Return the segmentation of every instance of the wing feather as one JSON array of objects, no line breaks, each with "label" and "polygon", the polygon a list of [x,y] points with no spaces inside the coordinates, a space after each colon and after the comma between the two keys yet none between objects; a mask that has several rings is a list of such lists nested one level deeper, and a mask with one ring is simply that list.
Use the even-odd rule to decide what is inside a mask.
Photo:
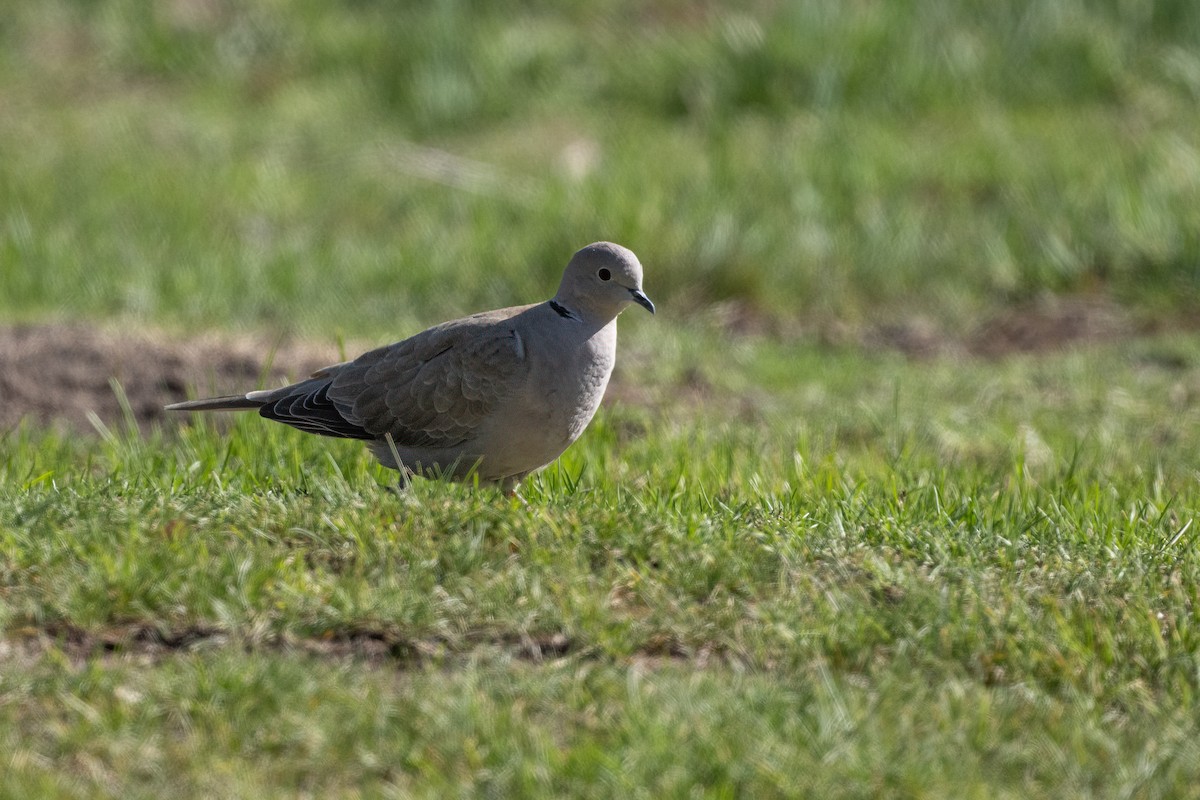
[{"label": "wing feather", "polygon": [[327,395],[349,421],[378,438],[389,432],[399,447],[452,447],[467,441],[500,401],[511,395],[528,368],[520,338],[504,321],[469,318],[432,328],[409,339],[372,352],[345,366],[334,376]]},{"label": "wing feather", "polygon": [[320,369],[307,380],[264,394],[260,415],[318,435],[367,440],[379,438],[390,433],[399,447],[452,447],[466,442],[503,399],[511,395],[528,371],[524,343],[511,325],[510,309],[447,323],[427,330],[401,342],[371,350],[356,359]]},{"label": "wing feather", "polygon": [[260,415],[266,418],[276,420],[310,433],[333,437],[359,439],[375,438],[360,426],[347,419],[328,398],[329,378],[322,377],[307,380],[275,391],[259,409]]}]

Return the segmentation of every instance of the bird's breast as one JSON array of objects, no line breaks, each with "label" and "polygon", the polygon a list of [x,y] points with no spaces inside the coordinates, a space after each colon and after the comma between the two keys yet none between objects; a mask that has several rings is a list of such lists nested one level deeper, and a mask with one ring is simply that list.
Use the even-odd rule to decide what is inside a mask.
[{"label": "bird's breast", "polygon": [[528,378],[519,394],[498,423],[512,439],[520,442],[523,469],[537,468],[552,461],[580,436],[594,415],[602,399],[615,362],[615,324],[572,342],[573,329],[565,329],[563,336],[531,341],[526,336],[525,347],[530,366]]},{"label": "bird's breast", "polygon": [[559,396],[546,405],[546,412],[552,427],[568,444],[578,438],[595,413],[604,394],[614,366],[616,345],[615,322],[580,342],[575,348],[564,348],[563,356],[554,366],[559,379],[547,382]]}]

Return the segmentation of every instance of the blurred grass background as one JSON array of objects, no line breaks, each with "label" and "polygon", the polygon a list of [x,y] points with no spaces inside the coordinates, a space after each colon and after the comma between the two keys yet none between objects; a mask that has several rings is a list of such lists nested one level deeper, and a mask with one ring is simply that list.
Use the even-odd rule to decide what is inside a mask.
[{"label": "blurred grass background", "polygon": [[[127,342],[110,364],[96,347],[78,349],[92,370],[66,368],[62,389],[118,394],[121,359],[167,362],[181,335],[152,351],[146,337],[242,327],[243,353],[279,332],[315,340],[394,339],[452,315],[550,296],[569,253],[595,238],[616,239],[640,253],[660,316],[626,314],[614,398],[562,460],[524,485],[525,505],[462,486],[419,482],[402,497],[357,443],[322,440],[249,417],[139,427],[132,404],[84,432],[31,422],[0,432],[0,797],[286,796],[505,797],[1195,797],[1200,780],[1200,470],[1200,3],[1177,0],[855,0],[851,2],[317,2],[313,0],[0,0],[0,322],[79,318],[105,326],[68,328],[65,339]],[[914,360],[880,347],[869,331],[914,318],[949,336],[1022,335],[1022,306],[1070,295],[1116,320],[1087,346],[1021,356]],[[142,394],[157,413],[157,393],[203,390],[210,375],[190,360]],[[731,337],[730,328],[785,334]]]},{"label": "blurred grass background", "polygon": [[763,318],[813,325],[919,314],[955,327],[1038,293],[1104,293],[1154,321],[1197,313],[1200,293],[1200,5],[1186,0],[798,2],[370,2],[175,0],[160,3],[6,0],[0,16],[0,310],[7,316],[133,317],[183,327],[216,324],[375,335],[469,311],[549,296],[571,251],[605,237],[630,245],[647,265],[647,288],[672,317],[729,299]]}]

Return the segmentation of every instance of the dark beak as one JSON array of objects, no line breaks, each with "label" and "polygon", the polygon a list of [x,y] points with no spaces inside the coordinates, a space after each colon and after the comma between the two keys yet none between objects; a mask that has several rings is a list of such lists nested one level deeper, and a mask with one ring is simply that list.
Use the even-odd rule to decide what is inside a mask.
[{"label": "dark beak", "polygon": [[655,307],[652,301],[639,289],[630,289],[633,301],[647,310],[653,315],[655,312]]}]

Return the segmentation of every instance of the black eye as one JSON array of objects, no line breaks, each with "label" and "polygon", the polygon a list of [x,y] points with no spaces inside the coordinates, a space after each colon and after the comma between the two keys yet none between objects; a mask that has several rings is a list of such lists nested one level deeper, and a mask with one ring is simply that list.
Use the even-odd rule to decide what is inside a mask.
[{"label": "black eye", "polygon": [[609,281],[611,278],[611,272],[606,268],[601,268],[597,273],[599,278],[603,281]]}]

